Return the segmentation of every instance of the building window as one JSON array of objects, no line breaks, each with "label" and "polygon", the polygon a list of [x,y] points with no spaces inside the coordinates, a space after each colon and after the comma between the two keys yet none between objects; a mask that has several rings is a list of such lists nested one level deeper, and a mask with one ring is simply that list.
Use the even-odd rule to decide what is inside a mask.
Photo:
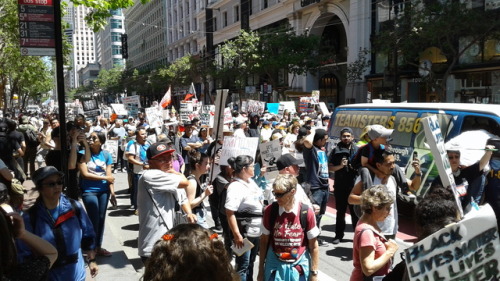
[{"label": "building window", "polygon": [[117,45],[112,45],[112,55],[120,55],[121,53],[121,46]]},{"label": "building window", "polygon": [[223,12],[223,27],[226,27],[228,24],[228,16],[227,12]]},{"label": "building window", "polygon": [[120,42],[121,40],[121,33],[116,32],[112,32],[111,35],[111,41],[114,42]]},{"label": "building window", "polygon": [[111,19],[111,28],[116,28],[120,29],[124,26],[122,26],[122,21],[119,19]]},{"label": "building window", "polygon": [[248,0],[249,10],[249,15],[252,15],[253,13],[253,0]]},{"label": "building window", "polygon": [[234,9],[234,22],[239,22],[240,13],[239,8],[239,6],[235,6]]},{"label": "building window", "polygon": [[268,7],[268,0],[263,0],[263,9],[269,8]]},{"label": "building window", "polygon": [[217,19],[215,16],[213,19],[213,30],[216,31],[217,31]]}]

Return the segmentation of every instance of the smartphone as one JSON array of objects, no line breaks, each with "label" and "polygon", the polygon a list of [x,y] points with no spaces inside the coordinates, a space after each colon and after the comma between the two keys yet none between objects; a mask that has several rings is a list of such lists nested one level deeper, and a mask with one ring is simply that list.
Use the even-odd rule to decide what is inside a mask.
[{"label": "smartphone", "polygon": [[418,153],[419,152],[415,151],[413,153],[413,160],[418,160]]}]

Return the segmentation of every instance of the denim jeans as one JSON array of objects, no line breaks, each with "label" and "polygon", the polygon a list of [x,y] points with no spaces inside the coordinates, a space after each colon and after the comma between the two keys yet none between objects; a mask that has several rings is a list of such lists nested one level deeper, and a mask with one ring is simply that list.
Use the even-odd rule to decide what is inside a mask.
[{"label": "denim jeans", "polygon": [[97,193],[87,192],[82,194],[82,200],[85,206],[88,216],[93,224],[94,230],[96,234],[96,247],[100,248],[102,244],[106,213],[108,203],[110,195],[110,192],[101,192]]},{"label": "denim jeans", "polygon": [[312,198],[314,202],[312,202],[320,206],[320,210],[318,214],[316,216],[316,224],[319,229],[321,229],[320,226],[320,221],[323,215],[324,214],[325,214],[329,196],[329,192],[328,188],[320,188],[312,189],[311,187]]},{"label": "denim jeans", "polygon": [[206,229],[210,228],[209,227],[206,219],[207,213],[206,209],[202,208],[197,208],[192,212],[195,213],[197,216],[197,224],[201,226]]},{"label": "denim jeans", "polygon": [[251,250],[238,257],[237,256],[235,260],[236,264],[236,270],[240,277],[241,281],[253,281],[253,270],[254,264],[259,248],[260,237],[247,237],[248,239],[255,246]]},{"label": "denim jeans", "polygon": [[130,197],[131,201],[131,205],[134,206],[134,209],[137,209],[137,199],[138,183],[139,179],[141,176],[141,174],[135,174],[134,172],[133,177],[133,182],[132,189]]}]

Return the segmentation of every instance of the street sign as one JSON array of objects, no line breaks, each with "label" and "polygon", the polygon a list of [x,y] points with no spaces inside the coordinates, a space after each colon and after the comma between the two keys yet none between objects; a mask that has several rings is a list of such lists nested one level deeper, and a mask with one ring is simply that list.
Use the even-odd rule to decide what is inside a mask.
[{"label": "street sign", "polygon": [[55,40],[54,17],[54,9],[52,0],[18,0],[19,24],[21,55],[26,56],[55,56]]}]

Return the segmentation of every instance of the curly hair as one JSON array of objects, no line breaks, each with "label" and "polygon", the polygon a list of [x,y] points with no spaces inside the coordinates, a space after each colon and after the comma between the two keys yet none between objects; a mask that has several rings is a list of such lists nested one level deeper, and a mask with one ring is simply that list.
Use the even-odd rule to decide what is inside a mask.
[{"label": "curly hair", "polygon": [[151,255],[145,266],[144,281],[189,281],[193,280],[204,281],[235,281],[240,279],[230,263],[229,257],[225,249],[222,241],[217,238],[211,239],[212,232],[196,224],[182,224],[172,228],[165,236],[171,237],[168,240],[162,239],[156,242]]},{"label": "curly hair", "polygon": [[386,186],[379,184],[380,185],[375,185],[367,189],[362,193],[361,198],[361,208],[364,213],[371,214],[372,212],[372,207],[378,208],[382,208],[386,205],[393,203],[395,199],[393,197],[389,192]]},{"label": "curly hair", "polygon": [[286,192],[293,189],[297,187],[298,182],[295,176],[294,175],[286,174],[281,174],[276,177],[276,178],[272,186],[274,191],[282,192]]}]

